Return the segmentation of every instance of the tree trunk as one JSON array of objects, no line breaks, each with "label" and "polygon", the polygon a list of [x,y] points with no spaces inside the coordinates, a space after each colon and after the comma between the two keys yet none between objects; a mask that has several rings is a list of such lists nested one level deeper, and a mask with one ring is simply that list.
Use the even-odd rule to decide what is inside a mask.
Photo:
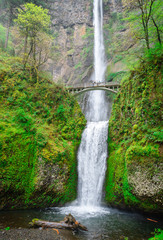
[{"label": "tree trunk", "polygon": [[25,66],[27,55],[27,45],[28,41],[28,37],[26,34],[25,38],[24,47],[24,51],[23,62]]},{"label": "tree trunk", "polygon": [[8,8],[10,9],[8,9],[9,13],[7,25],[7,30],[6,35],[5,44],[4,48],[7,49],[8,45],[9,36],[11,23],[12,19],[12,7],[10,3]]},{"label": "tree trunk", "polygon": [[149,42],[149,37],[148,30],[148,26],[145,30],[145,38],[146,44],[148,49],[150,49]]},{"label": "tree trunk", "polygon": [[7,49],[8,46],[9,34],[10,27],[8,23],[6,35],[5,44],[4,48]]},{"label": "tree trunk", "polygon": [[34,60],[33,65],[36,66],[36,38],[34,36],[33,41],[33,62]]},{"label": "tree trunk", "polygon": [[153,17],[152,18],[153,23],[156,28],[157,33],[157,37],[160,44],[162,44],[160,33],[159,29]]},{"label": "tree trunk", "polygon": [[10,15],[8,21],[7,26],[7,30],[6,35],[5,44],[4,48],[7,49],[8,45],[9,36],[10,30],[11,19]]},{"label": "tree trunk", "polygon": [[26,65],[29,57],[33,50],[33,41],[31,41],[30,44],[30,50],[28,54],[24,59],[25,59],[24,66],[24,70],[26,67]]},{"label": "tree trunk", "polygon": [[88,231],[88,229],[77,221],[76,220],[70,213],[69,215],[65,216],[64,220],[59,222],[52,222],[44,221],[37,219],[33,219],[31,224],[30,222],[31,227],[36,227],[51,228],[64,229],[75,230],[79,229],[84,231]]}]

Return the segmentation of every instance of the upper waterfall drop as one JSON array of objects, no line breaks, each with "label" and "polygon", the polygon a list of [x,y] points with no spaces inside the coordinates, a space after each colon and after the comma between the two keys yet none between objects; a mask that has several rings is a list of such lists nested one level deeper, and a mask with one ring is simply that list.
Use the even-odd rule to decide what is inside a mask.
[{"label": "upper waterfall drop", "polygon": [[103,34],[103,1],[101,0],[94,0],[94,62],[95,82],[101,82],[105,81],[105,73],[106,69],[105,52]]},{"label": "upper waterfall drop", "polygon": [[[104,42],[103,35],[103,1],[101,0],[94,0],[94,21],[93,19],[94,27],[94,82],[104,82],[105,80],[105,73],[107,65],[106,63],[105,52]],[[95,91],[97,92],[92,92],[89,94],[88,105],[86,112],[86,118],[88,121],[92,121],[96,122],[101,121],[107,121],[109,117],[108,116],[108,107],[106,103],[106,97],[105,92],[101,91]]]},{"label": "upper waterfall drop", "polygon": [[[103,185],[106,169],[107,147],[108,125],[108,105],[106,101],[105,91],[95,91],[89,93],[87,104],[86,112],[87,124],[86,128],[83,133],[81,142],[78,153],[78,202],[81,207],[87,207],[91,208],[96,206],[100,206],[101,202]],[[103,34],[103,4],[102,0],[94,0],[94,82],[105,82],[105,74],[106,66],[104,45]]]}]

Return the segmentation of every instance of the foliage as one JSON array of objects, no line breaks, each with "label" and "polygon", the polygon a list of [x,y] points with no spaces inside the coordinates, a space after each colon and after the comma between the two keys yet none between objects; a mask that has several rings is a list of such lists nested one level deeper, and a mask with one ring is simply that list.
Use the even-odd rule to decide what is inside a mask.
[{"label": "foliage", "polygon": [[3,48],[5,43],[5,29],[0,23],[0,33],[1,31],[0,40],[0,47]]},{"label": "foliage", "polygon": [[[106,74],[106,79],[110,79],[111,74],[114,74],[118,71],[125,71],[128,75],[128,70],[137,67],[139,61],[144,55],[147,47],[151,49],[155,46],[156,43],[162,44],[162,31],[163,33],[162,25],[162,1],[158,0],[135,0],[123,0],[123,5],[124,7],[122,12],[115,12],[111,13],[108,24],[104,25],[105,42],[107,58],[108,58],[109,62]],[[123,76],[117,75],[117,79],[115,76],[114,80],[118,81],[122,79]]]},{"label": "foliage", "polygon": [[[135,48],[134,43],[130,36],[128,36],[128,31],[126,31],[127,27],[126,26],[126,22],[123,17],[123,13],[122,13],[115,12],[111,13],[111,18],[109,19],[109,23],[104,25],[104,34],[106,53],[108,61],[107,71],[106,72],[106,81],[115,81],[119,82],[122,78],[123,76],[127,74],[128,69],[132,66],[136,64],[136,58],[135,54],[140,51],[139,49],[140,47]],[[130,41],[126,41],[126,39],[131,39]]]},{"label": "foliage", "polygon": [[[111,14],[111,18],[109,19],[109,23],[104,25],[104,37],[105,41],[106,49],[107,56],[109,60],[113,59],[114,61],[114,56],[117,56],[117,54],[121,55],[121,60],[122,58],[122,48],[123,42],[122,37],[120,33],[120,31],[124,31],[126,27],[125,24],[125,20],[124,22],[122,13],[119,13],[115,12]],[[115,60],[116,62],[116,59]]]},{"label": "foliage", "polygon": [[[5,45],[6,33],[6,28],[2,26],[4,25],[0,24],[0,34],[1,32],[0,37],[0,48],[1,50],[4,49]],[[8,51],[11,52],[12,52],[13,49],[11,39],[10,37],[9,42]]]},{"label": "foliage", "polygon": [[129,21],[129,25],[132,31],[133,35],[134,36],[138,39],[144,39],[146,44],[146,47],[149,49],[151,46],[151,44],[156,42],[157,40],[161,45],[162,25],[162,1],[158,0],[145,0],[147,1],[141,0],[135,0],[137,1],[129,0],[123,0],[125,6],[127,10],[127,12],[128,18],[125,18]]},{"label": "foliage", "polygon": [[37,0],[0,0],[0,9],[2,10],[1,12],[0,21],[1,21],[6,25],[7,22],[6,36],[5,40],[4,49],[8,49],[8,42],[9,38],[10,28],[13,24],[13,20],[16,18],[17,14],[17,9],[18,7],[22,8],[22,5],[27,2],[33,2],[34,4],[41,5],[44,7],[48,7],[47,1]]},{"label": "foliage", "polygon": [[23,10],[19,8],[18,10],[19,12],[16,22],[18,24],[20,31],[24,37],[25,36],[27,35],[30,36],[32,39],[32,37],[36,37],[39,31],[45,31],[49,27],[50,21],[50,17],[46,14],[48,14],[48,10],[44,9],[41,7],[39,7],[31,3],[29,3],[24,5],[24,9]]},{"label": "foliage", "polygon": [[24,4],[26,3],[30,3],[29,2],[39,6],[45,7],[44,8],[48,6],[48,1],[46,0],[42,1],[44,0],[0,0],[0,8],[2,9],[6,9],[6,6],[7,8],[10,4],[13,8],[19,7]]},{"label": "foliage", "polygon": [[23,67],[21,63],[21,59],[6,56],[1,57],[0,66],[0,153],[0,184],[1,188],[0,197],[4,208],[19,208],[36,207],[53,206],[59,203],[63,203],[75,199],[76,195],[77,174],[76,169],[76,157],[75,152],[80,140],[82,131],[85,125],[85,121],[80,109],[75,99],[68,94],[62,87],[56,85],[46,78],[40,77],[37,83],[29,69],[23,71]]},{"label": "foliage", "polygon": [[10,230],[10,227],[8,227],[4,229],[7,231]]},{"label": "foliage", "polygon": [[125,71],[119,71],[121,72],[111,73],[107,76],[106,82],[107,81],[108,82],[112,81],[116,81],[116,82],[118,81],[116,80],[120,78],[120,80],[125,73]]},{"label": "foliage", "polygon": [[41,6],[37,6],[31,3],[29,3],[24,5],[24,9],[18,9],[19,12],[18,17],[15,21],[17,24],[19,32],[20,32],[21,36],[25,38],[24,45],[24,57],[23,55],[24,63],[24,67],[25,67],[28,61],[29,57],[31,57],[29,61],[32,67],[36,70],[40,66],[47,61],[50,50],[50,47],[52,40],[48,34],[47,33],[49,28],[50,20],[50,16],[48,15],[48,11],[47,9],[43,9]]},{"label": "foliage", "polygon": [[154,234],[156,235],[148,240],[162,240],[163,238],[163,230],[159,229],[155,229],[155,233]]},{"label": "foliage", "polygon": [[[137,166],[141,169],[145,169],[148,173],[150,179],[160,170],[159,166],[162,161],[162,152],[161,148],[163,139],[162,136],[162,115],[161,111],[162,101],[162,76],[161,69],[162,55],[161,51],[162,47],[157,45],[157,46],[146,53],[139,66],[130,72],[130,76],[123,79],[120,90],[115,100],[112,115],[109,124],[109,150],[108,169],[106,181],[106,200],[115,205],[125,204],[130,207],[130,206],[152,211],[160,208],[159,203],[156,203],[154,198],[147,199],[143,198],[143,200],[136,196],[128,180],[128,176],[134,173]],[[157,196],[158,199],[161,194],[161,191]]]}]

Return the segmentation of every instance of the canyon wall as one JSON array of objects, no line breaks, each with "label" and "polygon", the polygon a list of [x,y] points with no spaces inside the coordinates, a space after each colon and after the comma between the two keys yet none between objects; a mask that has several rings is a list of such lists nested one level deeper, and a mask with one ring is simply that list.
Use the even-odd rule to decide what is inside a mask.
[{"label": "canyon wall", "polygon": [[[52,17],[52,27],[54,34],[54,54],[53,59],[50,59],[48,63],[48,68],[52,75],[55,82],[61,83],[63,82],[69,85],[82,82],[87,82],[93,70],[93,41],[94,37],[93,28],[93,1],[82,0],[78,0],[62,1],[56,0],[54,1],[49,1],[51,8],[50,12]],[[110,19],[112,19],[112,15],[116,15],[121,13],[122,7],[121,0],[116,1],[114,0],[104,0],[104,21],[105,41],[106,49],[108,49],[108,42],[107,42],[110,26]],[[116,71],[118,67],[109,67],[109,71]],[[109,53],[107,58],[110,58],[109,66],[113,65]],[[122,66],[119,66],[120,71]]]}]

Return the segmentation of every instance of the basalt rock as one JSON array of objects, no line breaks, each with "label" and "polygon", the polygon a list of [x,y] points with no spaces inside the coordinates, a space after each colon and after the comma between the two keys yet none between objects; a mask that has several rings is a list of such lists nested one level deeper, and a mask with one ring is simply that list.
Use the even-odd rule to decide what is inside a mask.
[{"label": "basalt rock", "polygon": [[[93,69],[93,41],[94,37],[93,30],[93,1],[81,0],[77,0],[63,1],[57,0],[53,2],[49,1],[51,5],[50,9],[50,13],[52,17],[52,28],[55,37],[54,42],[54,57],[48,61],[46,68],[52,73],[54,82],[63,82],[69,85],[76,83],[88,81],[88,80],[92,73]],[[113,10],[113,1],[106,0],[104,3],[104,23],[108,23],[110,14]]]}]

